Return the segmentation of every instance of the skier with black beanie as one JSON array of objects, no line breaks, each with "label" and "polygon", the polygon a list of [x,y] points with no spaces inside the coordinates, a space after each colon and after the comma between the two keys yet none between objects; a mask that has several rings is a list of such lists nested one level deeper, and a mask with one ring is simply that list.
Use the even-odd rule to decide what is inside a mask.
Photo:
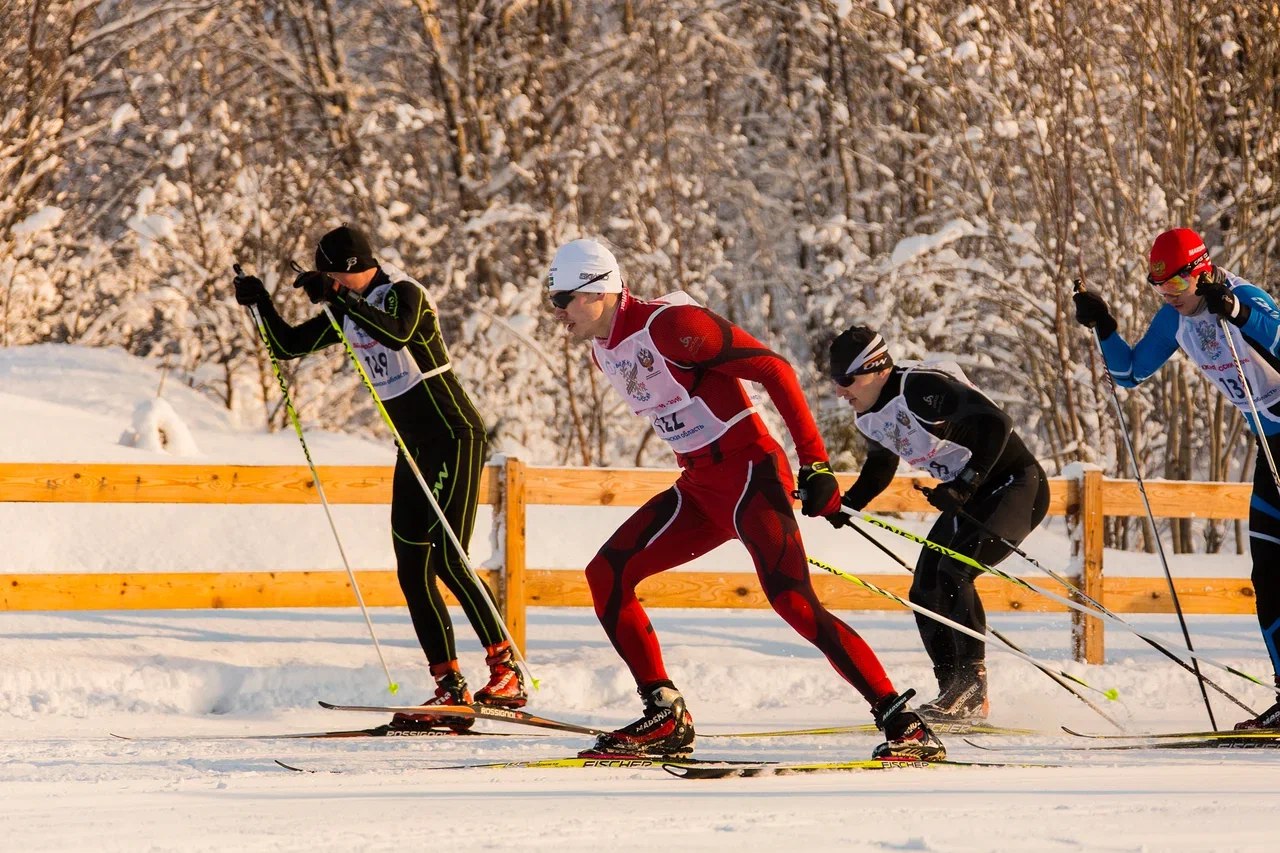
[{"label": "skier with black beanie", "polygon": [[[475,702],[510,708],[523,707],[528,696],[509,641],[484,598],[488,592],[467,568],[441,524],[447,523],[464,548],[469,543],[475,519],[482,468],[487,456],[487,434],[483,420],[453,371],[434,305],[422,284],[402,274],[391,274],[380,265],[365,232],[345,225],[322,235],[315,249],[315,269],[300,272],[293,283],[316,304],[326,303],[362,362],[378,396],[433,493],[445,519],[435,513],[402,452],[398,454],[393,478],[391,524],[399,583],[407,602],[414,627],[437,688],[425,705],[465,705],[473,701],[457,659],[453,625],[436,582],[438,577],[458,600],[486,649],[490,680],[474,697]],[[341,342],[342,338],[324,312],[294,327],[280,318],[260,278],[240,275],[234,283],[237,302],[257,307],[266,326],[268,343],[277,359],[294,359]],[[436,715],[398,713],[391,724],[394,729],[468,728],[473,720]]]},{"label": "skier with black beanie", "polygon": [[[1045,518],[1049,496],[1046,474],[1015,431],[1010,417],[965,378],[958,366],[948,363],[895,365],[883,337],[867,326],[852,326],[830,344],[830,375],[837,395],[854,408],[857,427],[872,443],[858,480],[842,495],[842,505],[860,511],[891,483],[900,459],[942,481],[924,492],[941,514],[927,538],[990,566],[1001,562]],[[923,717],[937,721],[969,721],[987,718],[989,711],[985,643],[918,614],[916,622],[939,685],[939,696],[917,709]],[[909,599],[981,634],[986,630],[985,610],[973,583],[977,570],[927,548],[918,558]],[[849,516],[839,511],[825,516],[835,526],[845,525]]]}]

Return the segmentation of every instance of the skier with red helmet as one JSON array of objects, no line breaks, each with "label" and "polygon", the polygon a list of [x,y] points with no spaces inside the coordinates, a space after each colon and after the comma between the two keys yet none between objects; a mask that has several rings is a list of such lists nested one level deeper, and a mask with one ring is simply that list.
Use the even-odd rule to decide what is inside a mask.
[{"label": "skier with red helmet", "polygon": [[[1106,366],[1117,384],[1130,389],[1149,378],[1180,348],[1242,413],[1251,431],[1258,432],[1251,413],[1255,406],[1262,432],[1255,440],[1268,443],[1272,457],[1280,457],[1280,310],[1271,296],[1255,285],[1213,264],[1203,239],[1192,229],[1176,228],[1158,235],[1150,250],[1148,282],[1165,301],[1141,339],[1132,346],[1117,332],[1117,323],[1101,296],[1084,290],[1073,295],[1078,322],[1097,331]],[[1252,576],[1259,622],[1280,690],[1280,550],[1280,491],[1260,446],[1255,467],[1249,521]],[[1236,728],[1280,728],[1279,701],[1256,718],[1239,723]],[[1224,320],[1241,362],[1238,369],[1219,320]],[[1241,383],[1241,369],[1249,382]]]}]

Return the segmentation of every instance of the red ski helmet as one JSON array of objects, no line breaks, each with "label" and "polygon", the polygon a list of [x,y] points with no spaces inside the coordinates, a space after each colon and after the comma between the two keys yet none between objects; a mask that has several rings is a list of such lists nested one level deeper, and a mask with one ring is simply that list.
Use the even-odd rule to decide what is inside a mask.
[{"label": "red ski helmet", "polygon": [[1196,232],[1186,228],[1177,228],[1162,233],[1155,240],[1150,250],[1148,282],[1162,291],[1170,289],[1174,292],[1181,292],[1194,284],[1202,273],[1210,272],[1213,266],[1203,239]]}]

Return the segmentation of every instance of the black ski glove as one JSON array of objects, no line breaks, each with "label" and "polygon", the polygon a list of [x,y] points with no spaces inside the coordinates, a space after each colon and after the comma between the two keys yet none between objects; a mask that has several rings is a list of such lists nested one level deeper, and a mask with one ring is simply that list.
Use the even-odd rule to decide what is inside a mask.
[{"label": "black ski glove", "polygon": [[1082,290],[1073,294],[1077,321],[1083,326],[1096,329],[1100,340],[1105,340],[1115,333],[1118,325],[1109,311],[1107,304],[1102,298],[1091,292]]},{"label": "black ski glove", "polygon": [[962,509],[976,491],[976,484],[972,482],[967,482],[957,478],[933,488],[925,487],[921,489],[929,503],[943,513],[954,513]]},{"label": "black ski glove", "polygon": [[244,274],[237,265],[236,269],[237,273],[234,279],[234,295],[237,302],[243,306],[254,306],[269,301],[270,297],[263,283],[258,277]]},{"label": "black ski glove", "polygon": [[840,507],[840,493],[839,484],[827,461],[817,461],[810,465],[802,466],[799,470],[797,479],[801,495],[801,508],[804,515],[810,517],[825,517],[838,512]]},{"label": "black ski glove", "polygon": [[1251,308],[1238,300],[1228,285],[1223,271],[1216,267],[1209,273],[1202,273],[1197,281],[1196,294],[1204,298],[1206,306],[1210,312],[1240,327],[1246,323],[1251,313]]},{"label": "black ski glove", "polygon": [[333,278],[326,273],[317,271],[302,271],[296,277],[293,284],[293,288],[301,288],[313,304],[317,304],[330,301],[334,296]]},{"label": "black ski glove", "polygon": [[851,525],[851,519],[849,514],[844,509],[855,513],[862,511],[863,506],[855,506],[849,501],[847,497],[842,496],[840,500],[841,509],[826,515],[822,516],[833,528],[839,529],[843,527]]}]

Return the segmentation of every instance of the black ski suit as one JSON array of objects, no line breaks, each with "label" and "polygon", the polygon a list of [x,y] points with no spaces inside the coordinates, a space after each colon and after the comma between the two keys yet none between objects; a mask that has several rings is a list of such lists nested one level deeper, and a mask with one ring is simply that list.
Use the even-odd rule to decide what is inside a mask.
[{"label": "black ski suit", "polygon": [[[895,475],[903,439],[898,427],[907,427],[911,418],[937,442],[947,441],[972,454],[962,465],[974,473],[976,489],[961,509],[1016,546],[1046,517],[1049,494],[1046,474],[1012,427],[1009,416],[977,390],[941,370],[920,366],[894,366],[880,395],[869,411],[858,416],[860,428],[899,397],[896,422],[890,424],[882,443],[873,443],[856,483],[844,494],[843,503],[859,510],[886,488]],[[909,599],[981,634],[986,630],[985,612],[973,582],[979,571],[929,549],[920,552]],[[952,511],[941,514],[927,538],[987,565],[996,565],[1012,553],[1008,545]],[[985,662],[985,643],[921,615],[915,616],[923,643],[937,671],[953,671]],[[933,460],[921,467],[945,482],[957,476],[960,468]],[[904,420],[900,413],[903,406],[911,417]]]},{"label": "black ski suit", "polygon": [[[329,304],[373,382],[379,396],[459,542],[468,547],[474,524],[480,479],[487,454],[487,436],[483,420],[451,368],[435,309],[423,286],[410,279],[393,280],[380,268],[362,295],[340,287]],[[401,452],[393,476],[391,522],[398,577],[418,639],[430,665],[457,659],[453,625],[435,580],[438,576],[456,597],[485,647],[504,641],[503,629],[483,598],[487,591],[470,576]],[[280,359],[293,359],[342,342],[324,313],[291,327],[266,300],[259,304],[271,350]]]}]

